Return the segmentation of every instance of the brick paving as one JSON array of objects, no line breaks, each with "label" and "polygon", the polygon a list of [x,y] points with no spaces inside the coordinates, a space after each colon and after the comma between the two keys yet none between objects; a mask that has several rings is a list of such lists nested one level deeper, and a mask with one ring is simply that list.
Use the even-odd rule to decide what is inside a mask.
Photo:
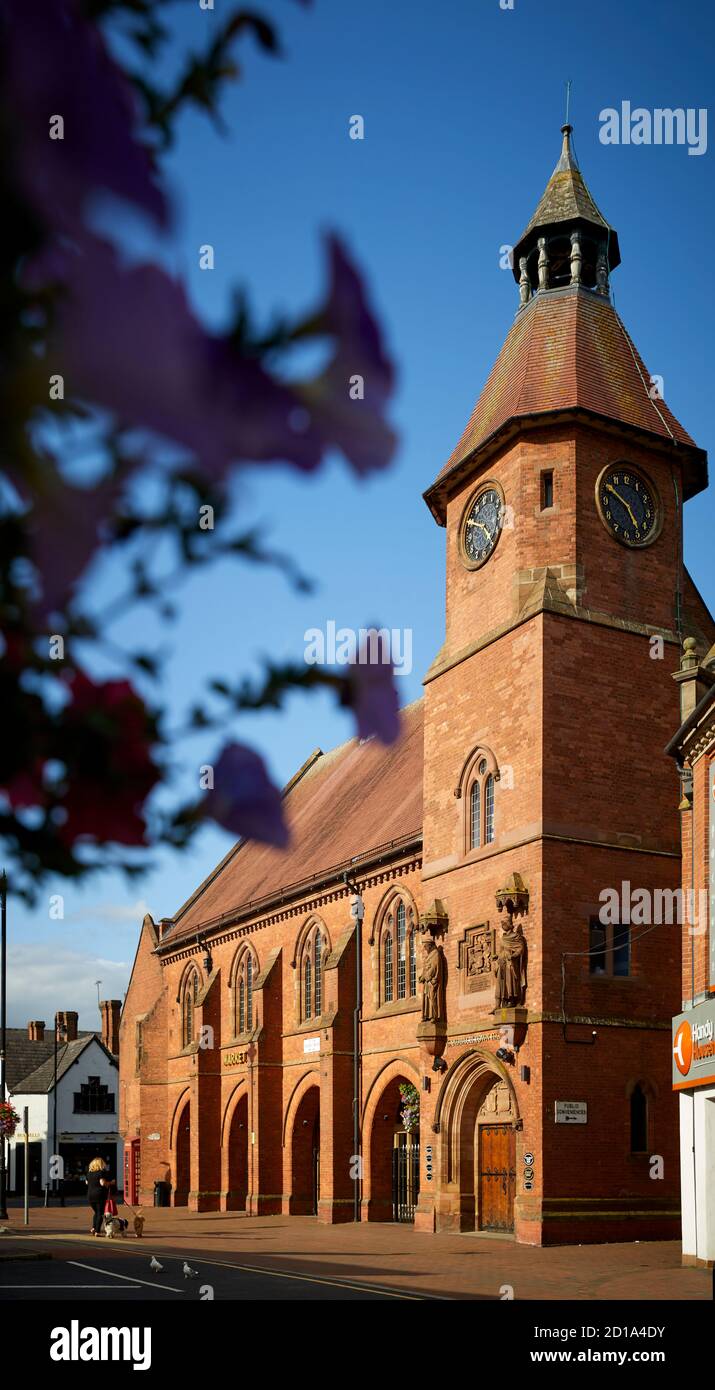
[{"label": "brick paving", "polygon": [[[143,1244],[147,1255],[178,1254],[310,1275],[314,1278],[363,1281],[389,1289],[408,1290],[448,1299],[500,1299],[504,1285],[512,1286],[515,1299],[565,1300],[711,1300],[714,1279],[710,1271],[682,1267],[679,1242],[658,1242],[540,1248],[518,1245],[512,1240],[471,1235],[423,1235],[406,1226],[374,1223],[326,1226],[309,1217],[248,1217],[238,1214],[196,1214],[184,1209],[149,1210]],[[89,1212],[83,1207],[32,1209],[30,1230],[23,1228],[21,1211],[10,1207],[9,1234],[0,1236],[0,1298],[4,1262],[20,1254],[49,1255],[52,1259],[77,1258],[78,1246],[97,1247],[98,1242],[88,1234]],[[110,1251],[118,1260],[143,1248],[133,1236],[122,1242],[101,1241],[102,1253]]]}]

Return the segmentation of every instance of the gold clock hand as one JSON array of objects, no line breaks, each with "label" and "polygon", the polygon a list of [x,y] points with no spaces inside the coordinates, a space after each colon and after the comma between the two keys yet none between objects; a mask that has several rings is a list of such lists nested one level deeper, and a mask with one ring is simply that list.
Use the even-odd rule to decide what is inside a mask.
[{"label": "gold clock hand", "polygon": [[617,491],[610,483],[606,483],[606,489],[612,493],[627,510],[631,518],[633,524],[637,531],[638,528],[638,523],[628,503]]},{"label": "gold clock hand", "polygon": [[476,526],[482,529],[487,539],[491,539],[491,535],[487,528],[484,525],[484,524],[476,520],[468,519],[467,525]]}]

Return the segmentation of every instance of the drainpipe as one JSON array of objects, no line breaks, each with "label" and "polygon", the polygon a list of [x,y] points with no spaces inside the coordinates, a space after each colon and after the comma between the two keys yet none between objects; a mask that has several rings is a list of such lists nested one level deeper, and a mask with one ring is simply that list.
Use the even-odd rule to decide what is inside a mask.
[{"label": "drainpipe", "polygon": [[[692,911],[689,915],[692,917],[691,928],[691,1008],[695,1008],[695,901],[695,806],[696,802],[693,770],[693,787],[691,797],[691,875],[690,879]],[[693,1196],[695,1258],[697,1263],[698,1256],[698,1219],[697,1194],[696,1114],[697,1091],[693,1086],[692,1095],[692,1136]]]},{"label": "drainpipe", "polygon": [[361,1136],[360,1113],[360,1037],[362,994],[362,921],[364,917],[364,902],[357,890],[357,886],[351,883],[346,872],[344,879],[347,888],[352,889],[353,894],[350,909],[351,917],[355,923],[356,967],[356,983],[355,1006],[353,1016],[353,1165],[355,1170],[354,1185],[354,1222],[360,1222],[361,1182]]}]

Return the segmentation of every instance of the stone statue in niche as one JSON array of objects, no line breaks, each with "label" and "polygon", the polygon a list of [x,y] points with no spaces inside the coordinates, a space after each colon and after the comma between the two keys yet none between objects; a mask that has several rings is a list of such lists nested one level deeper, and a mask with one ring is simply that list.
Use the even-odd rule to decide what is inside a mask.
[{"label": "stone statue in niche", "polygon": [[527,987],[527,944],[520,924],[514,922],[515,902],[510,896],[497,901],[498,911],[505,914],[497,946],[497,952],[493,967],[495,979],[495,1010],[504,1007],[518,1007],[524,1004]]},{"label": "stone statue in niche", "polygon": [[419,980],[423,987],[422,1020],[428,1022],[442,1021],[446,1018],[444,977],[444,958],[432,937],[428,936],[424,941],[422,966]]}]

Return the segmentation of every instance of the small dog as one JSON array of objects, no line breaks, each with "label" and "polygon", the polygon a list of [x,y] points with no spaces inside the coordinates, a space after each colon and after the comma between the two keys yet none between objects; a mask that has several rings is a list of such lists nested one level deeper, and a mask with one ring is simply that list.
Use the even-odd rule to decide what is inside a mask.
[{"label": "small dog", "polygon": [[136,1238],[142,1238],[145,1221],[145,1217],[141,1211],[138,1211],[133,1219],[133,1227]]},{"label": "small dog", "polygon": [[128,1226],[128,1220],[118,1217],[106,1216],[104,1219],[104,1234],[108,1239],[112,1239],[125,1236]]}]

